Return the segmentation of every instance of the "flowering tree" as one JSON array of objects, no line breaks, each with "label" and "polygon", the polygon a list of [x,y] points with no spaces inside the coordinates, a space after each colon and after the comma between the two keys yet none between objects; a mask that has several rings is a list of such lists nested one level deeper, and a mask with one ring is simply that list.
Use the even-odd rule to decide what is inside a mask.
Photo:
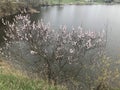
[{"label": "flowering tree", "polygon": [[[55,31],[56,30],[51,29],[49,24],[46,24],[46,25],[41,21],[35,22],[31,22],[30,19],[29,15],[24,16],[20,15],[16,15],[13,23],[5,22],[4,20],[2,21],[5,26],[6,24],[8,28],[5,30],[6,36],[4,37],[5,43],[5,45],[2,51],[6,49],[7,50],[8,50],[10,58],[11,58],[12,54],[14,53],[7,48],[14,44],[20,42],[18,43],[23,43],[30,49],[28,50],[31,55],[37,55],[39,58],[39,62],[37,62],[37,73],[45,78],[47,78],[49,83],[50,82],[52,81],[55,83],[53,84],[59,83],[64,81],[65,82],[69,81],[71,77],[75,78],[80,76],[82,72],[83,73],[84,73],[83,68],[84,68],[90,64],[96,63],[102,55],[105,44],[105,32],[98,33],[89,31],[84,31],[80,26],[76,31],[74,28],[71,30],[67,30],[65,26],[61,27],[60,29]],[[14,54],[16,54],[15,51]]]}]

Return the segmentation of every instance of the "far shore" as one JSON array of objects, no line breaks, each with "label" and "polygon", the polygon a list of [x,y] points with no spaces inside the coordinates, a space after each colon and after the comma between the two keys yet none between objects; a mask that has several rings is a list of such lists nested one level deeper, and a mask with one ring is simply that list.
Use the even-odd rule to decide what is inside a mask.
[{"label": "far shore", "polygon": [[82,2],[80,3],[67,3],[55,4],[42,4],[33,8],[37,9],[36,10],[40,7],[44,7],[53,6],[60,6],[73,5],[83,6],[84,5],[120,5],[120,3],[101,3],[95,2],[91,3],[93,2],[88,3]]},{"label": "far shore", "polygon": [[[71,5],[119,5],[120,3],[114,3],[116,2],[110,3],[106,3],[100,2],[102,3],[98,2],[72,2],[74,3],[70,2],[72,3],[67,3],[53,4],[41,4],[37,6],[32,7],[28,7],[30,8],[25,12],[27,13],[31,13],[31,14],[35,13],[39,13],[41,12],[37,10],[38,7],[42,7],[51,6],[58,6]],[[12,15],[19,13],[18,9],[14,10],[16,11],[11,11],[13,13],[7,12],[3,12],[5,11],[0,12],[0,18]],[[16,6],[15,8],[17,8]],[[9,11],[11,10],[7,10]],[[14,8],[14,7],[13,6],[13,8]]]}]

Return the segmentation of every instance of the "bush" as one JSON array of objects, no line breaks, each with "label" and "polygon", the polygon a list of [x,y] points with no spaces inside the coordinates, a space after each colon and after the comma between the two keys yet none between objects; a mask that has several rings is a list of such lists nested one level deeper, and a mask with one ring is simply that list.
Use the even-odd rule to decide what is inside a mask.
[{"label": "bush", "polygon": [[[55,82],[53,83],[56,84],[54,85],[63,83],[67,84],[69,88],[73,88],[73,90],[76,88],[92,88],[94,85],[97,78],[97,73],[95,72],[99,72],[101,71],[96,71],[100,69],[99,64],[101,63],[99,63],[104,54],[104,50],[106,42],[105,39],[105,31],[98,33],[90,31],[85,31],[80,27],[77,29],[67,30],[65,26],[61,27],[60,29],[55,31],[56,30],[51,29],[49,24],[45,24],[41,21],[35,22],[31,22],[30,19],[29,15],[24,16],[22,15],[16,15],[13,23],[6,22],[5,23],[3,19],[4,26],[5,25],[9,28],[5,30],[6,35],[4,38],[5,42],[5,46],[1,49],[5,56],[10,59],[17,59],[17,61],[20,57],[25,63],[24,59],[23,55],[19,54],[21,50],[23,52],[20,47],[13,47],[17,45],[22,45],[28,49],[23,50],[31,55],[36,56],[40,59],[34,64],[37,68],[33,70],[41,77],[44,79],[47,79],[49,83]],[[98,65],[99,69],[96,70],[95,67],[97,67]],[[25,54],[24,56],[27,56],[26,52]],[[73,85],[75,87],[70,87]]]}]

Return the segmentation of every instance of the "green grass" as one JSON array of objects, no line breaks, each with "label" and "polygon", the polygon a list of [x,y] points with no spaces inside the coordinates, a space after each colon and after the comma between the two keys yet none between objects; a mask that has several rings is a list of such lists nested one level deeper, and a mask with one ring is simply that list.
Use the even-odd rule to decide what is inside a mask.
[{"label": "green grass", "polygon": [[[83,0],[60,0],[62,1],[59,3],[63,4],[71,4],[72,3],[73,4],[81,2],[86,2]],[[57,4],[60,2],[57,0],[52,0],[52,2],[51,0],[52,4]]]},{"label": "green grass", "polygon": [[[76,4],[81,5],[85,5],[89,4],[87,5],[92,4],[101,4],[105,3],[104,0],[98,0],[95,2],[87,2],[84,0],[61,0],[60,4]],[[51,4],[58,4],[59,2],[59,0],[50,0],[49,3],[49,4],[53,5]]]},{"label": "green grass", "polygon": [[0,90],[65,90],[67,89],[63,86],[62,85],[62,89],[60,85],[56,86],[52,85],[52,84],[50,85],[47,83],[48,82],[42,79],[36,79],[38,78],[34,79],[36,78],[33,79],[32,77],[32,79],[27,76],[23,71],[21,72],[20,70],[16,70],[12,65],[13,64],[4,61],[0,59]]},{"label": "green grass", "polygon": [[23,77],[21,77],[10,74],[6,75],[8,74],[0,74],[0,90],[66,90],[59,87],[61,86],[57,87],[56,85],[56,87],[52,85],[48,85],[45,81],[41,80],[31,80],[27,78]]}]

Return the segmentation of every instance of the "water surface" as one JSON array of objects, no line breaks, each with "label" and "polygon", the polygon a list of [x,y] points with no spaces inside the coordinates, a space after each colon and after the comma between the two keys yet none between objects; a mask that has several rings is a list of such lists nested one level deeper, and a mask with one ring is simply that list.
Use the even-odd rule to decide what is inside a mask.
[{"label": "water surface", "polygon": [[69,31],[72,27],[78,28],[76,27],[81,26],[85,29],[83,30],[87,30],[100,31],[104,29],[108,31],[108,38],[107,52],[111,55],[119,56],[120,54],[120,5],[84,5],[80,6],[72,5],[67,5],[63,6],[58,6],[40,7],[39,10],[40,10],[40,14],[34,14],[33,17],[34,20],[39,20],[43,19],[45,23],[50,23],[53,28],[58,30],[61,25],[66,25]]}]

